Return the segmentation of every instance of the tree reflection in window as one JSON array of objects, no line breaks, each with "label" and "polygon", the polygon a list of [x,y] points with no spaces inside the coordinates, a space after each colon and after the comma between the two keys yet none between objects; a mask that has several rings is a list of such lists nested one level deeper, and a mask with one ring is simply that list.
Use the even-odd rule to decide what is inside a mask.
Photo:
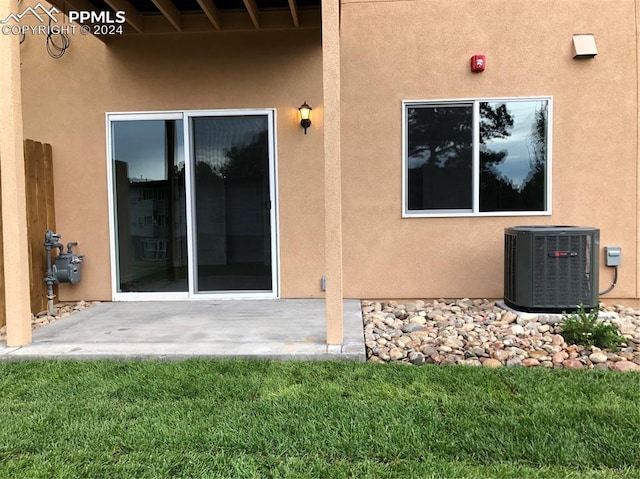
[{"label": "tree reflection in window", "polygon": [[[430,103],[407,107],[407,207],[409,211],[427,211],[442,210],[464,212],[473,212],[474,188],[478,188],[479,212],[517,211],[545,211],[547,207],[547,160],[548,100],[530,100]],[[475,157],[473,145],[474,131],[478,132],[479,143]],[[479,170],[479,183],[474,187],[474,169]],[[478,106],[479,116],[476,125],[473,112],[474,105]]]},{"label": "tree reflection in window", "polygon": [[523,101],[496,104],[480,102],[480,211],[544,211],[546,207],[546,189],[547,127],[548,107],[546,101]]},{"label": "tree reflection in window", "polygon": [[436,105],[428,107],[408,108],[408,209],[413,210],[449,209],[462,210],[470,210],[472,206],[472,182],[473,178],[472,161],[472,145],[473,133],[472,129],[473,109],[472,105]]}]

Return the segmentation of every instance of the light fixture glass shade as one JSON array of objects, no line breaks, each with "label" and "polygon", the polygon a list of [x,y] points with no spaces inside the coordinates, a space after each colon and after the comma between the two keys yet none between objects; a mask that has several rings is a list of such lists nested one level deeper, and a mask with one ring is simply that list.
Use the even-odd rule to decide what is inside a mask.
[{"label": "light fixture glass shade", "polygon": [[301,120],[309,120],[310,118],[310,113],[312,109],[305,101],[299,108],[300,116]]}]

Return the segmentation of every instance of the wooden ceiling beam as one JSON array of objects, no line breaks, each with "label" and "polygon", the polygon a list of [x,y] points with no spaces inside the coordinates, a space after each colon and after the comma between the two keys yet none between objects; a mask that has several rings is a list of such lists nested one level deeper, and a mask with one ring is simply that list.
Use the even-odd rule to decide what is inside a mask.
[{"label": "wooden ceiling beam", "polygon": [[64,0],[47,0],[52,6],[58,9],[61,13],[65,13],[65,4]]},{"label": "wooden ceiling beam", "polygon": [[213,2],[213,0],[196,0],[207,17],[213,26],[217,30],[222,30],[222,21],[220,13],[218,9]]},{"label": "wooden ceiling beam", "polygon": [[153,3],[177,31],[182,31],[182,24],[181,13],[176,7],[171,0],[152,0]]},{"label": "wooden ceiling beam", "polygon": [[291,13],[293,23],[296,28],[299,28],[299,24],[298,9],[296,4],[296,0],[288,0],[288,2]]},{"label": "wooden ceiling beam", "polygon": [[255,29],[260,29],[259,20],[259,13],[257,5],[255,0],[243,0],[245,6],[247,10]]},{"label": "wooden ceiling beam", "polygon": [[[48,3],[57,8],[62,12],[65,12],[69,10],[73,10],[80,11],[78,10],[89,11],[96,10],[95,6],[87,0],[70,0],[64,1],[60,0],[56,1],[55,0]],[[64,4],[66,3],[67,8],[65,10]]]},{"label": "wooden ceiling beam", "polygon": [[115,11],[125,11],[125,22],[142,34],[144,30],[144,19],[135,7],[127,0],[104,0],[106,4]]}]

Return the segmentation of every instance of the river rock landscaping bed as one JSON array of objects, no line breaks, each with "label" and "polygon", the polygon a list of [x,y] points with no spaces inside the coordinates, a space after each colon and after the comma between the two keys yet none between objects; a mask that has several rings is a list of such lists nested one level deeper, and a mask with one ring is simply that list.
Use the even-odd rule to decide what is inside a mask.
[{"label": "river rock landscaping bed", "polygon": [[[77,301],[79,302],[61,303],[55,304],[53,310],[53,314],[49,314],[48,310],[41,311],[36,314],[31,315],[32,330],[67,317],[75,313],[97,304],[100,304],[100,301]],[[0,329],[0,341],[6,341],[6,326],[2,326]]]},{"label": "river rock landscaping bed", "polygon": [[493,300],[464,298],[459,300],[420,300],[403,302],[389,301],[362,301],[367,360],[373,362],[399,362],[416,365],[431,364],[479,366],[495,368],[509,366],[579,369],[600,369],[620,371],[640,371],[640,311],[620,305],[608,306],[602,304],[600,311],[605,320],[615,325],[626,341],[617,351],[567,344],[561,334],[562,315],[527,313],[516,313],[498,306]]}]

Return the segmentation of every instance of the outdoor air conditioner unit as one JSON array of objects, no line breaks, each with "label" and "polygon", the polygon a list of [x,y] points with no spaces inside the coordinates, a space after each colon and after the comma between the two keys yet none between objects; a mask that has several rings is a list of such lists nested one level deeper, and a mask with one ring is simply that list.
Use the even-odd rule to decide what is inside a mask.
[{"label": "outdoor air conditioner unit", "polygon": [[585,227],[563,226],[516,226],[505,229],[504,273],[504,303],[517,310],[532,312],[551,312],[574,311],[580,303],[588,311],[598,306],[599,236],[599,229]]}]

